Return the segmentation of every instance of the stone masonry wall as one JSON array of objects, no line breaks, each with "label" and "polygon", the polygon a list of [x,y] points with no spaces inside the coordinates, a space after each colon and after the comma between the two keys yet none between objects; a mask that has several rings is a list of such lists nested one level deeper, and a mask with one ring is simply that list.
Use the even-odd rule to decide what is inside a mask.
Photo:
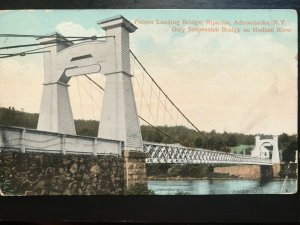
[{"label": "stone masonry wall", "polygon": [[74,155],[68,155],[49,153],[23,153],[2,151],[0,154],[0,188],[4,194],[31,195],[88,195],[111,194],[124,194],[124,162],[121,157],[111,156]]},{"label": "stone masonry wall", "polygon": [[261,177],[261,170],[259,165],[236,165],[238,166],[215,167],[214,170],[215,173],[229,173],[227,174],[232,175],[239,176],[240,178],[257,179]]},{"label": "stone masonry wall", "polygon": [[145,163],[146,154],[142,152],[126,151],[126,149],[123,153],[124,161],[124,175],[125,181],[124,179],[125,184],[125,188],[128,189],[138,183],[141,184],[146,184],[147,179],[146,168],[146,161]]},{"label": "stone masonry wall", "polygon": [[251,179],[268,178],[277,177],[280,170],[280,164],[279,167],[279,171],[277,166],[274,170],[274,166],[260,165],[236,165],[234,166],[215,167],[214,170],[215,173],[228,173],[229,175],[233,175],[237,176],[241,178]]},{"label": "stone masonry wall", "polygon": [[279,164],[273,164],[272,169],[273,177],[279,177],[279,174],[281,170],[281,164],[277,163]]}]

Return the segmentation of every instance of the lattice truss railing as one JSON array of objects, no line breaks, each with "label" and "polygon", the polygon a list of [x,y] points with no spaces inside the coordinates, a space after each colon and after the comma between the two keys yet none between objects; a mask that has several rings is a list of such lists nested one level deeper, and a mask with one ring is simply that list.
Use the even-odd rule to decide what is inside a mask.
[{"label": "lattice truss railing", "polygon": [[146,160],[146,163],[174,163],[205,164],[243,164],[266,165],[272,165],[271,159],[264,159],[248,156],[250,155],[235,154],[217,151],[208,150],[204,149],[196,148],[189,148],[176,144],[162,144],[158,143],[144,142],[144,149],[149,156]]}]

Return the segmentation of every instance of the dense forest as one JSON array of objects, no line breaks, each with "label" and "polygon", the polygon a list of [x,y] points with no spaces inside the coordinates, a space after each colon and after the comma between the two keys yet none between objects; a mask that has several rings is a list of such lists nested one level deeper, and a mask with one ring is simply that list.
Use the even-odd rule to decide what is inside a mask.
[{"label": "dense forest", "polygon": [[[178,143],[184,146],[191,147],[195,147],[211,149],[222,151],[238,153],[244,153],[249,154],[255,143],[255,135],[250,135],[235,133],[226,133],[228,132],[218,133],[215,131],[200,133],[182,126],[163,126],[155,128],[154,127],[142,125],[141,128],[142,136],[144,141],[148,141],[161,143]],[[17,110],[13,107],[6,108],[2,107],[0,109],[0,125],[9,126],[15,126],[36,129],[38,118],[38,113],[28,113]],[[295,161],[295,152],[298,148],[298,139],[297,135],[290,135],[283,133],[279,136],[279,149],[282,150],[282,156],[284,161]],[[99,121],[91,120],[75,120],[75,127],[78,135],[91,136],[97,136]],[[170,137],[163,134],[164,133],[168,134]]]},{"label": "dense forest", "polygon": [[[184,146],[211,149],[229,152],[231,148],[240,145],[255,145],[255,139],[254,135],[247,135],[235,133],[229,133],[225,132],[221,133],[218,133],[214,130],[210,132],[204,132],[200,133],[182,126],[177,126],[167,127],[169,126],[158,127],[157,126],[158,130],[153,127],[147,126],[141,126],[142,136],[143,134],[143,140],[148,141],[154,142],[173,143],[179,143]],[[173,140],[162,133],[159,130],[160,130],[169,135],[176,140]]]}]

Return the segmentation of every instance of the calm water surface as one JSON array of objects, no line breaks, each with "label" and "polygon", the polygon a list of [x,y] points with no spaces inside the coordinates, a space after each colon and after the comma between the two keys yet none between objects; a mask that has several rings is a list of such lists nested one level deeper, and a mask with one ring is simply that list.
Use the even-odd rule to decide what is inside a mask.
[{"label": "calm water surface", "polygon": [[158,195],[164,195],[185,194],[198,195],[221,194],[281,194],[279,193],[288,194],[297,193],[297,179],[289,179],[284,182],[284,180],[261,181],[257,180],[221,180],[215,179],[217,180],[148,180],[148,187],[154,191]]}]

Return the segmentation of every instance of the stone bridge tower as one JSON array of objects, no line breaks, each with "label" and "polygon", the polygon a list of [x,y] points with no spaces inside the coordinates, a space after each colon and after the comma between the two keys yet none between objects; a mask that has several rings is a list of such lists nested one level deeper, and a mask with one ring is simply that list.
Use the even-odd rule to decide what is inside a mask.
[{"label": "stone bridge tower", "polygon": [[[255,157],[264,158],[271,158],[273,164],[279,164],[280,162],[280,158],[278,144],[278,136],[273,136],[273,138],[271,139],[261,139],[260,136],[256,136],[255,139],[256,143],[255,144],[255,148],[252,150],[251,155],[251,156]],[[271,151],[264,146],[271,146],[273,147],[272,151]]]},{"label": "stone bridge tower", "polygon": [[141,151],[143,148],[139,122],[134,95],[132,83],[132,76],[130,73],[130,62],[129,39],[129,34],[135,31],[137,28],[131,23],[123,17],[119,16],[100,21],[98,23],[106,32],[106,36],[113,36],[114,38],[107,39],[108,44],[113,47],[108,54],[113,54],[115,58],[115,70],[105,74],[106,76],[105,91],[103,101],[102,111],[98,133],[98,137],[110,139],[123,140],[127,150],[136,150]]},{"label": "stone bridge tower", "polygon": [[143,147],[139,122],[132,84],[132,74],[130,74],[130,63],[129,34],[134,32],[137,28],[129,21],[120,15],[97,22],[106,32],[106,41],[91,41],[75,44],[56,33],[40,39],[40,44],[55,43],[44,56],[44,85],[37,130],[47,131],[66,134],[76,134],[68,89],[68,83],[71,77],[91,73],[100,72],[106,76],[105,90],[103,99],[102,110],[98,132],[98,137],[107,139],[120,140],[124,142],[126,150],[142,151]]},{"label": "stone bridge tower", "polygon": [[[279,153],[278,140],[278,136],[273,136],[273,138],[265,139],[261,139],[260,136],[256,136],[255,139],[256,140],[255,147],[252,151],[251,154],[251,156],[255,157],[264,158],[270,158],[271,156],[272,164],[272,170],[273,176],[277,177],[278,176],[281,169],[280,162],[281,162]],[[273,147],[272,151],[271,151],[265,147],[267,146],[271,146]]]}]

